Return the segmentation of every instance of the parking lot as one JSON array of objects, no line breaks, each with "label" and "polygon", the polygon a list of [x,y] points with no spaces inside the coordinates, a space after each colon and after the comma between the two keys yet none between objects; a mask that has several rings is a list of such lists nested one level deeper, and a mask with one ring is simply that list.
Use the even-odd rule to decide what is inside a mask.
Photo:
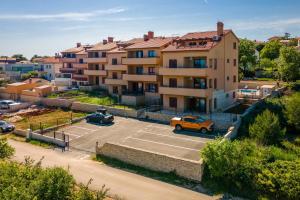
[{"label": "parking lot", "polygon": [[202,135],[198,132],[186,131],[182,131],[178,133],[174,132],[174,129],[168,125],[141,121],[135,119],[116,117],[115,118],[114,124],[108,125],[99,125],[87,123],[83,121],[61,129],[64,133],[69,135],[70,143],[70,147],[76,149],[91,152],[95,152],[95,145],[98,140],[100,146],[106,142],[113,142],[122,144],[133,147],[178,157],[194,160],[200,160],[199,150],[204,147],[207,142],[211,140],[209,135]]}]

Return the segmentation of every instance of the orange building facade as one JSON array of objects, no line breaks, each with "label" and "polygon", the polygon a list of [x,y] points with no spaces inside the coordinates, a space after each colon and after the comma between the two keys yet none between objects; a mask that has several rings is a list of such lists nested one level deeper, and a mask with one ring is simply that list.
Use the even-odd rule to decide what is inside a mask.
[{"label": "orange building facade", "polygon": [[[239,40],[232,30],[224,30],[224,26],[222,22],[218,22],[215,31],[199,32],[189,33],[181,37],[155,37],[154,32],[150,31],[141,38],[134,39],[124,42],[119,41],[115,42],[112,37],[108,37],[108,39],[91,47],[85,49],[86,54],[83,62],[87,64],[83,74],[87,77],[88,84],[108,90],[109,94],[117,96],[123,104],[135,106],[144,105],[163,105],[163,109],[181,112],[191,111],[206,113],[224,110],[236,101],[236,94],[238,87],[238,50]],[[83,50],[75,52],[76,59],[72,58],[69,62],[74,66],[78,63],[77,54]]]}]

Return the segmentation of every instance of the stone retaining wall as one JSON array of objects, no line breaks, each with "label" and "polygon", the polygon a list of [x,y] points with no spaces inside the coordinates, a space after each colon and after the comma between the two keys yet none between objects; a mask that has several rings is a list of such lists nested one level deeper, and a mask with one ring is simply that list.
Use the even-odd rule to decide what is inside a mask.
[{"label": "stone retaining wall", "polygon": [[73,102],[74,102],[74,100],[66,99],[52,98],[54,99],[50,98],[43,98],[42,97],[41,102],[44,106],[54,107],[65,108],[69,108],[71,107]]},{"label": "stone retaining wall", "polygon": [[143,167],[149,169],[157,171],[168,172],[175,172],[179,176],[192,180],[201,181],[203,169],[202,161],[195,161],[184,159],[182,159],[162,154],[155,153],[150,151],[146,151],[142,149],[134,148],[127,146],[118,144],[110,143],[106,143],[101,147],[96,146],[96,152],[98,155],[102,155],[116,159],[130,164]]},{"label": "stone retaining wall", "polygon": [[41,97],[33,96],[26,95],[22,94],[21,96],[20,94],[20,100],[24,102],[28,102],[35,103],[40,102],[42,98]]},{"label": "stone retaining wall", "polygon": [[51,137],[44,135],[38,134],[40,133],[30,132],[28,137],[30,138],[28,139],[32,139],[45,142],[48,143],[56,145],[60,147],[65,147],[67,146],[66,142],[60,139]]}]

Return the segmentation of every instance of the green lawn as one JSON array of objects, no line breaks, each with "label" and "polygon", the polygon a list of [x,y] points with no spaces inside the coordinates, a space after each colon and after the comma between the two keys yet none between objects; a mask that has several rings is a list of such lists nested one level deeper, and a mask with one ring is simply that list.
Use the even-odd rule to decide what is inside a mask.
[{"label": "green lawn", "polygon": [[58,124],[64,124],[70,121],[72,116],[73,119],[76,118],[82,117],[86,115],[86,113],[78,112],[64,111],[59,109],[57,110],[53,110],[53,112],[49,112],[39,115],[30,116],[24,117],[24,119],[18,122],[12,123],[17,127],[15,128],[25,130],[29,128],[31,124],[33,130],[36,130],[40,128],[40,124],[41,124],[43,128],[48,128],[54,126]]},{"label": "green lawn", "polygon": [[117,108],[128,109],[134,109],[134,108],[129,106],[123,105],[119,105],[118,103],[118,99],[114,97],[112,97],[108,95],[104,92],[100,90],[88,91],[72,90],[70,91],[66,91],[57,93],[53,93],[48,96],[48,98],[60,98],[73,99],[79,102],[93,104],[107,106],[112,106]]}]

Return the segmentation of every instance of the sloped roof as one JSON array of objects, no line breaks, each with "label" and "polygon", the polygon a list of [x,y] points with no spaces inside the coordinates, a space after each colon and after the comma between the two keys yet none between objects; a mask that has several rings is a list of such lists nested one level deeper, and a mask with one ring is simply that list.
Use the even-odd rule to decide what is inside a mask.
[{"label": "sloped roof", "polygon": [[[207,39],[212,38],[217,35],[217,31],[207,31],[205,32],[195,32],[187,33],[187,34],[183,36],[178,38],[177,40],[181,40],[198,39]],[[232,30],[224,30],[224,34],[226,34],[230,32]]]},{"label": "sloped roof", "polygon": [[104,43],[98,43],[96,44],[91,48],[86,51],[108,51],[113,49],[117,47],[117,46],[116,42],[111,42],[113,43],[102,44]]},{"label": "sloped roof", "polygon": [[174,39],[170,37],[166,38],[162,37],[156,37],[158,38],[154,38],[146,41],[140,42],[138,42],[125,48],[125,49],[129,50],[127,49],[134,49],[151,48],[159,48],[164,46],[171,42]]},{"label": "sloped roof", "polygon": [[204,51],[209,50],[215,46],[216,46],[218,42],[207,42],[206,45],[198,46],[179,46],[173,45],[175,44],[170,45],[164,49],[163,48],[162,52],[177,51]]}]

